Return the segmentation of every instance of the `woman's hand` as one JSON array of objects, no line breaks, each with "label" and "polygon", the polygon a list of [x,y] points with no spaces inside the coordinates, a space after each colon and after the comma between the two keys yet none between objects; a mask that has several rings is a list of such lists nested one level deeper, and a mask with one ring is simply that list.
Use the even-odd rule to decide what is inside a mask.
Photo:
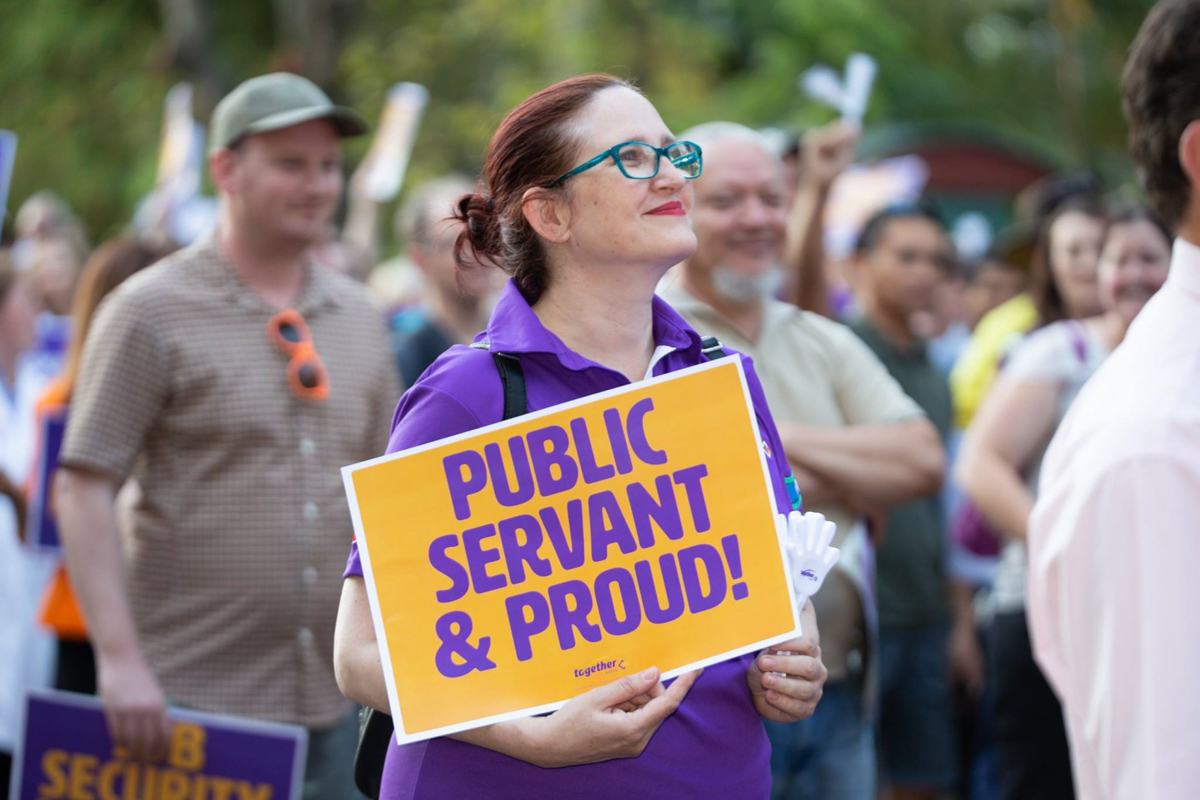
[{"label": "woman's hand", "polygon": [[747,670],[747,680],[755,707],[764,718],[777,722],[788,723],[808,718],[813,714],[822,694],[827,672],[820,658],[819,636],[812,604],[808,601],[802,613],[802,629],[810,632],[798,638],[776,645],[759,655]]},{"label": "woman's hand", "polygon": [[667,688],[660,683],[658,668],[651,668],[580,695],[549,716],[528,718],[453,735],[454,738],[489,748],[542,767],[551,768],[592,763],[639,756],[663,722],[678,708],[702,670],[682,674]]},{"label": "woman's hand", "polygon": [[[702,671],[696,671],[679,676],[668,689],[661,684],[657,667],[633,675],[626,676],[610,684],[590,691],[572,700],[552,715],[535,720],[543,724],[539,735],[541,757],[536,763],[546,767],[568,766],[637,756],[641,754],[658,728],[679,706]],[[621,710],[622,705],[635,705],[646,694],[650,699],[632,711]]]}]

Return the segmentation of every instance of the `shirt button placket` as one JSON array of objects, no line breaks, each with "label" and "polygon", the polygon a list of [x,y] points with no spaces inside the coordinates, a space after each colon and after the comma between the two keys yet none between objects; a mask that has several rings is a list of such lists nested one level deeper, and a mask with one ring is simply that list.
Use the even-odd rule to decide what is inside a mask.
[{"label": "shirt button placket", "polygon": [[298,707],[302,716],[310,711],[314,676],[309,672],[316,661],[315,636],[312,626],[315,617],[317,570],[313,564],[315,551],[314,544],[320,534],[319,529],[321,510],[316,499],[316,488],[314,476],[317,471],[317,447],[313,435],[316,415],[321,411],[311,403],[299,402],[297,454],[294,458],[296,473],[296,484],[301,490],[301,512],[302,522],[295,545],[299,563],[303,566],[300,572],[300,627],[297,638],[300,649],[300,673]]},{"label": "shirt button placket", "polygon": [[302,648],[306,651],[310,650],[313,646],[315,642],[315,637],[311,629],[307,627],[302,627],[298,633],[298,641]]}]

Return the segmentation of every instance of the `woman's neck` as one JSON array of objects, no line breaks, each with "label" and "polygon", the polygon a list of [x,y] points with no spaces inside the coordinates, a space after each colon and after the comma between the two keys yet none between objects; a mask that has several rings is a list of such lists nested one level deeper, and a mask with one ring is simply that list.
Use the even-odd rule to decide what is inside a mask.
[{"label": "woman's neck", "polygon": [[652,302],[659,274],[644,268],[615,271],[607,266],[603,272],[576,265],[554,271],[556,276],[532,309],[546,328],[558,336],[568,348],[584,357],[622,373],[632,382],[642,379],[648,369],[654,349]]}]

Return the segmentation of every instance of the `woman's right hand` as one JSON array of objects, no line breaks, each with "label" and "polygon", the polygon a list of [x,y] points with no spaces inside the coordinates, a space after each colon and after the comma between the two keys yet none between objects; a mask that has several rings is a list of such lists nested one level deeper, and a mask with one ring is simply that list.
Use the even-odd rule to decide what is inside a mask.
[{"label": "woman's right hand", "polygon": [[677,709],[703,670],[698,670],[679,676],[669,688],[660,684],[658,668],[651,668],[580,695],[549,716],[531,718],[511,723],[523,728],[521,751],[508,753],[541,767],[571,766],[639,756],[663,722]]}]

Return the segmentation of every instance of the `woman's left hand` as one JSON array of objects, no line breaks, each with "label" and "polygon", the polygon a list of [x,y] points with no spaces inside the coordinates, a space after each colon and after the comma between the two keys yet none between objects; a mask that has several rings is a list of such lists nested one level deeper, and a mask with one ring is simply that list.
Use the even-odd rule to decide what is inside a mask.
[{"label": "woman's left hand", "polygon": [[[747,680],[755,707],[764,718],[777,722],[788,723],[808,718],[813,714],[822,694],[827,672],[820,658],[819,635],[812,603],[807,601],[801,615],[801,628],[806,632],[803,636],[774,646],[760,654],[747,670]],[[783,651],[789,651],[787,655],[777,655]],[[775,673],[787,673],[783,677]]]}]

